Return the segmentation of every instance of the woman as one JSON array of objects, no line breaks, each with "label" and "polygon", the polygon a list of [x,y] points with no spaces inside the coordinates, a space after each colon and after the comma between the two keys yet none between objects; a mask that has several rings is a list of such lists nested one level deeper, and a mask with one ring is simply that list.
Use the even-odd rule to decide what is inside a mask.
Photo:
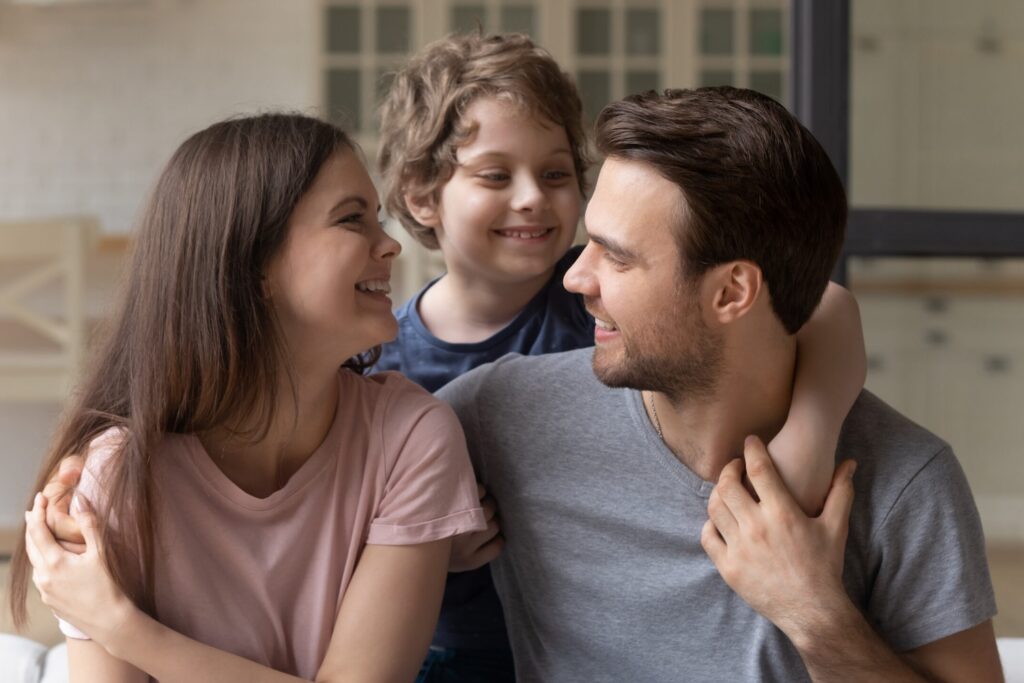
[{"label": "woman", "polygon": [[396,374],[361,375],[380,344],[396,336],[387,278],[400,246],[380,229],[377,194],[351,141],[335,127],[302,115],[266,115],[218,122],[181,145],[162,175],[143,219],[120,314],[41,471],[38,490],[64,454],[86,451],[88,457],[75,504],[88,548],[81,556],[60,549],[45,526],[45,499],[37,493],[13,567],[12,604],[17,622],[22,624],[30,558],[44,601],[69,625],[69,664],[75,681],[204,680],[412,680],[426,649],[437,614],[453,535],[485,527],[462,434],[451,410]]}]

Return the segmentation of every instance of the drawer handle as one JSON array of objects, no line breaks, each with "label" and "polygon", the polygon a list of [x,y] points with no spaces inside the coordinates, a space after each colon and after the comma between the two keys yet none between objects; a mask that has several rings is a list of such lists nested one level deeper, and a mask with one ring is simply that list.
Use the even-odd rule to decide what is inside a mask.
[{"label": "drawer handle", "polygon": [[987,373],[997,375],[1008,374],[1011,370],[1011,362],[1008,357],[1001,355],[989,355],[984,360],[984,368]]},{"label": "drawer handle", "polygon": [[925,335],[925,340],[928,345],[935,347],[945,345],[949,339],[948,335],[944,330],[938,329],[929,329]]}]

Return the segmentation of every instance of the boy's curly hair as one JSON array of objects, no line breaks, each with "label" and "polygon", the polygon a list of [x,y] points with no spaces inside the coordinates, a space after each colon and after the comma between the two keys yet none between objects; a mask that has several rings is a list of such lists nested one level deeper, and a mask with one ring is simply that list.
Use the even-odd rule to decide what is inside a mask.
[{"label": "boy's curly hair", "polygon": [[433,194],[454,174],[457,148],[472,136],[474,128],[462,119],[471,103],[481,96],[493,96],[508,100],[538,118],[563,127],[567,134],[581,195],[587,191],[585,173],[589,165],[579,94],[569,75],[562,71],[550,54],[522,34],[484,35],[478,32],[452,35],[431,44],[414,57],[396,74],[389,93],[381,105],[379,166],[384,186],[384,206],[389,215],[396,217],[413,237],[427,248],[438,249],[438,242],[433,229],[419,224],[407,209],[404,197],[409,191],[421,197]]}]

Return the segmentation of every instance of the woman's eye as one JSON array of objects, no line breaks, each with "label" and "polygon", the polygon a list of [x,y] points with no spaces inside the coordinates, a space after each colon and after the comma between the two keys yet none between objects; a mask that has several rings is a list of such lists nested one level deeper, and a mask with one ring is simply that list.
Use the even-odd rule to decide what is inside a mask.
[{"label": "woman's eye", "polygon": [[354,214],[349,214],[342,217],[337,221],[338,224],[355,225],[362,225],[364,221],[365,215],[362,213],[352,213]]}]

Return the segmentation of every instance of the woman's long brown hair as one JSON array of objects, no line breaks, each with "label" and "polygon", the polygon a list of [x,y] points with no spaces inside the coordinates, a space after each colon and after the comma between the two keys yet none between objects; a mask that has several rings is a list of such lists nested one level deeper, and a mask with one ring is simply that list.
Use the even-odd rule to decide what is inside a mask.
[{"label": "woman's long brown hair", "polygon": [[[267,264],[284,243],[290,214],[325,162],[336,151],[356,148],[344,132],[329,124],[300,114],[266,114],[222,121],[190,137],[178,148],[160,177],[141,220],[119,310],[85,378],[71,402],[38,477],[34,491],[40,491],[66,454],[85,453],[91,440],[111,427],[121,428],[126,438],[102,473],[105,493],[96,510],[105,550],[105,562],[113,579],[138,606],[153,615],[154,499],[157,494],[150,461],[164,433],[190,433],[238,423],[239,416],[257,416],[264,434],[246,434],[257,439],[265,434],[277,396],[279,369],[287,369],[285,352],[270,302],[265,298],[262,280]],[[24,549],[24,527],[12,564],[10,599],[14,623],[20,628],[27,624],[26,597],[31,568]],[[346,363],[361,371],[365,357]]]}]

